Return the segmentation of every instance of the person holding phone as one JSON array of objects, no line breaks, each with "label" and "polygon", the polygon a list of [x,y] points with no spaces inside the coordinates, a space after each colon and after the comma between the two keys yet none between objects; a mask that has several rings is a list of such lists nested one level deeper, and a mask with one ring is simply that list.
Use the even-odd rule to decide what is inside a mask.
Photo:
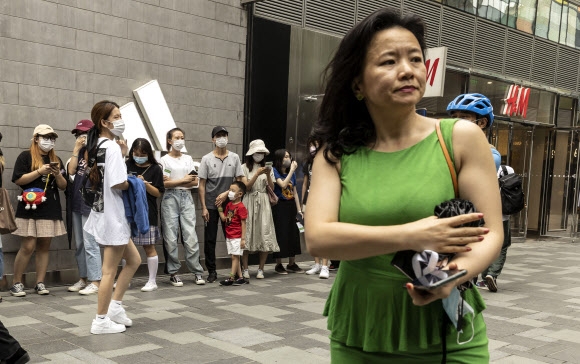
[{"label": "person holding phone", "polygon": [[[303,218],[296,186],[296,176],[297,162],[293,160],[290,153],[284,149],[279,149],[274,152],[274,166],[273,171],[276,183],[275,184],[274,192],[279,198],[278,202],[272,209],[276,237],[280,250],[272,255],[276,260],[275,272],[279,274],[298,273],[304,273],[304,270],[297,265],[295,261],[295,256],[301,254],[300,237],[296,219],[299,213],[301,218]],[[282,258],[290,259],[285,269],[282,264]]]},{"label": "person holding phone", "polygon": [[166,145],[168,152],[160,161],[163,171],[163,177],[165,192],[161,202],[161,213],[162,231],[167,253],[166,260],[166,268],[170,276],[170,283],[175,287],[183,287],[183,282],[177,274],[181,266],[178,253],[178,239],[180,228],[185,252],[185,262],[187,267],[194,275],[194,282],[198,285],[204,285],[203,268],[199,261],[199,244],[195,229],[196,221],[195,206],[191,189],[199,185],[198,177],[190,172],[195,169],[191,156],[183,154],[181,151],[185,145],[185,135],[182,129],[174,128],[167,132],[166,139]]},{"label": "person holding phone", "polygon": [[58,135],[49,125],[41,124],[34,129],[31,146],[28,151],[23,151],[18,157],[14,166],[12,181],[21,187],[23,191],[34,188],[44,192],[46,200],[36,205],[36,208],[26,208],[28,204],[24,201],[19,202],[15,213],[17,229],[13,234],[22,237],[21,245],[15,259],[13,282],[10,292],[13,296],[22,297],[26,295],[22,280],[24,271],[33,253],[35,253],[36,267],[36,279],[35,292],[40,295],[50,294],[43,283],[48,266],[50,244],[53,237],[67,234],[62,218],[62,211],[59,190],[65,190],[67,182],[64,176],[64,166],[61,159],[55,154],[54,147]]},{"label": "person holding phone", "polygon": [[146,233],[133,237],[134,245],[143,247],[147,258],[147,265],[149,274],[149,278],[145,286],[140,289],[144,292],[149,292],[157,289],[156,278],[158,267],[158,257],[155,244],[159,240],[161,236],[158,224],[159,217],[157,207],[157,200],[165,190],[164,186],[162,169],[155,159],[151,145],[147,139],[141,138],[137,138],[133,143],[129,152],[129,159],[126,161],[127,171],[144,181],[146,190],[148,206],[148,214],[150,230]]},{"label": "person holding phone", "polygon": [[264,267],[267,257],[270,252],[279,252],[279,248],[276,237],[272,215],[272,208],[270,204],[267,191],[267,187],[273,189],[275,179],[271,163],[267,165],[264,160],[265,156],[269,155],[269,152],[262,140],[258,139],[250,142],[248,152],[246,153],[245,162],[242,166],[244,177],[243,181],[247,187],[247,192],[244,197],[243,202],[248,211],[248,217],[246,223],[246,248],[243,253],[242,261],[243,271],[243,276],[246,280],[250,278],[248,267],[249,254],[257,252],[259,255],[259,264],[256,276],[257,279],[264,279]]},{"label": "person holding phone", "polygon": [[[485,304],[478,290],[472,286],[460,294],[456,287],[469,281],[488,266],[498,254],[502,243],[501,205],[493,159],[485,136],[477,126],[464,120],[444,119],[440,121],[442,135],[457,173],[459,198],[471,201],[479,212],[444,218],[434,217],[434,207],[455,197],[451,175],[436,132],[437,120],[418,115],[415,110],[425,91],[426,83],[425,48],[425,26],[422,19],[412,14],[402,15],[397,9],[383,8],[371,14],[352,28],[341,41],[326,70],[324,96],[308,143],[320,146],[313,163],[305,234],[309,254],[341,260],[340,268],[328,297],[324,312],[330,332],[330,356],[333,363],[425,362],[489,363],[488,339],[482,314]],[[467,275],[436,289],[419,291],[391,262],[396,252],[405,250],[456,253],[445,269],[469,271]],[[466,320],[462,331],[454,325],[447,308]],[[469,317],[458,311],[461,296],[471,309]],[[481,227],[455,227],[483,218],[486,223]],[[450,297],[459,299],[449,306],[442,299]]]},{"label": "person holding phone", "polygon": [[[94,126],[92,120],[81,120],[71,132],[76,138],[75,144],[71,157],[67,163],[67,168],[69,179],[67,202],[67,219],[72,222],[70,227],[72,230],[76,244],[76,249],[75,256],[77,263],[80,278],[78,282],[68,288],[68,292],[78,292],[82,295],[89,295],[96,294],[98,291],[102,275],[101,255],[99,246],[93,236],[83,230],[83,226],[86,222],[92,208],[83,201],[80,191],[87,167],[87,160],[85,155],[88,131]],[[69,239],[73,236],[69,233]]]}]

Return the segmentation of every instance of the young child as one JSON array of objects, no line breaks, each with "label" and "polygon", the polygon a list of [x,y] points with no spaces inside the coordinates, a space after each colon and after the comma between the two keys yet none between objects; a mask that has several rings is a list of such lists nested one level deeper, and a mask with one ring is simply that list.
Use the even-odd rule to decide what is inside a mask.
[{"label": "young child", "polygon": [[221,220],[225,223],[226,239],[227,248],[232,260],[232,266],[229,278],[220,282],[220,285],[225,286],[235,285],[238,286],[247,283],[242,276],[240,258],[243,254],[245,247],[246,221],[248,214],[247,210],[241,200],[246,192],[246,187],[244,183],[240,181],[234,181],[231,185],[228,193],[228,197],[231,201],[227,203],[225,210],[220,206],[218,210]]}]

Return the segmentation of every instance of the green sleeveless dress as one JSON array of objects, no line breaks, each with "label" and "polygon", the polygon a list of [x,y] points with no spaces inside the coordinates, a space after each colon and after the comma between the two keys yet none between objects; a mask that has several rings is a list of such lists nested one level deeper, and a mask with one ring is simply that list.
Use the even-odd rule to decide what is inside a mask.
[{"label": "green sleeveless dress", "polygon": [[[408,279],[390,264],[394,254],[387,254],[368,258],[341,262],[339,270],[325,306],[324,315],[328,317],[328,328],[331,332],[331,355],[333,363],[353,363],[355,358],[361,358],[355,362],[440,363],[442,356],[442,327],[445,313],[441,299],[422,307],[414,305],[404,286]],[[403,224],[432,216],[436,205],[455,196],[448,167],[435,131],[430,135],[413,146],[400,151],[387,153],[361,148],[353,154],[343,156],[341,160],[341,177],[342,190],[340,204],[339,221],[370,226],[379,226]],[[471,337],[473,321],[474,338],[468,343],[459,346],[456,329],[449,324],[447,329],[446,342],[448,363],[489,363],[488,343],[485,324],[481,312],[486,307],[477,289],[471,289],[466,292],[466,299],[476,312],[474,320],[469,317],[459,341],[466,341]],[[456,119],[442,119],[441,124],[442,133],[449,152],[453,157],[452,132]]]}]

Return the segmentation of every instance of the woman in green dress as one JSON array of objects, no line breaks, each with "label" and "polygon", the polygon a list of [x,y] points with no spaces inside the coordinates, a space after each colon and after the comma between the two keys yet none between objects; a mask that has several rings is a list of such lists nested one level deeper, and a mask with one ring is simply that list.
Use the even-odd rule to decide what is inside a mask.
[{"label": "woman in green dress", "polygon": [[[306,240],[309,252],[314,256],[325,256],[342,261],[325,308],[330,334],[332,363],[488,363],[489,355],[486,328],[481,313],[486,306],[476,289],[467,289],[462,295],[475,313],[465,316],[464,330],[457,330],[446,316],[443,300],[459,285],[468,281],[486,268],[500,252],[502,240],[501,206],[494,165],[487,141],[477,126],[464,120],[449,119],[441,121],[442,134],[458,176],[459,197],[473,202],[479,212],[448,218],[436,219],[433,215],[435,205],[454,197],[453,183],[435,130],[436,120],[418,115],[414,108],[424,94],[426,83],[424,24],[419,17],[412,15],[401,17],[398,11],[382,8],[358,24],[344,37],[327,70],[325,81],[325,95],[308,144],[320,145],[312,170],[317,177],[312,182],[306,219]],[[401,273],[390,264],[395,253],[404,250],[430,250],[442,253],[456,253],[448,269],[467,269],[468,275],[434,290],[419,290]],[[476,221],[483,217],[486,221],[484,227],[457,227],[465,223]]]}]

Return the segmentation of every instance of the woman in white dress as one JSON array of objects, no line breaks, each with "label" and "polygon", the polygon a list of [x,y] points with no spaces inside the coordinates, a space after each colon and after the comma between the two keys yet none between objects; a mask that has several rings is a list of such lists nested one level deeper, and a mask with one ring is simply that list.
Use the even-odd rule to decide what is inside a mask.
[{"label": "woman in white dress", "polygon": [[[132,322],[127,316],[122,306],[122,300],[131,280],[141,261],[138,251],[130,238],[130,225],[126,218],[122,195],[122,191],[129,188],[126,165],[123,157],[127,151],[127,146],[124,141],[115,141],[115,137],[121,136],[125,127],[118,104],[110,101],[99,101],[93,108],[91,112],[91,118],[95,126],[88,132],[87,155],[90,182],[96,195],[89,218],[84,226],[84,230],[93,236],[100,245],[104,247],[102,269],[102,278],[98,293],[98,304],[96,318],[92,321],[91,334],[104,334],[124,332],[127,326],[131,326]],[[116,272],[121,259],[125,259],[126,263],[118,277],[115,291],[113,294],[113,284]]]}]

